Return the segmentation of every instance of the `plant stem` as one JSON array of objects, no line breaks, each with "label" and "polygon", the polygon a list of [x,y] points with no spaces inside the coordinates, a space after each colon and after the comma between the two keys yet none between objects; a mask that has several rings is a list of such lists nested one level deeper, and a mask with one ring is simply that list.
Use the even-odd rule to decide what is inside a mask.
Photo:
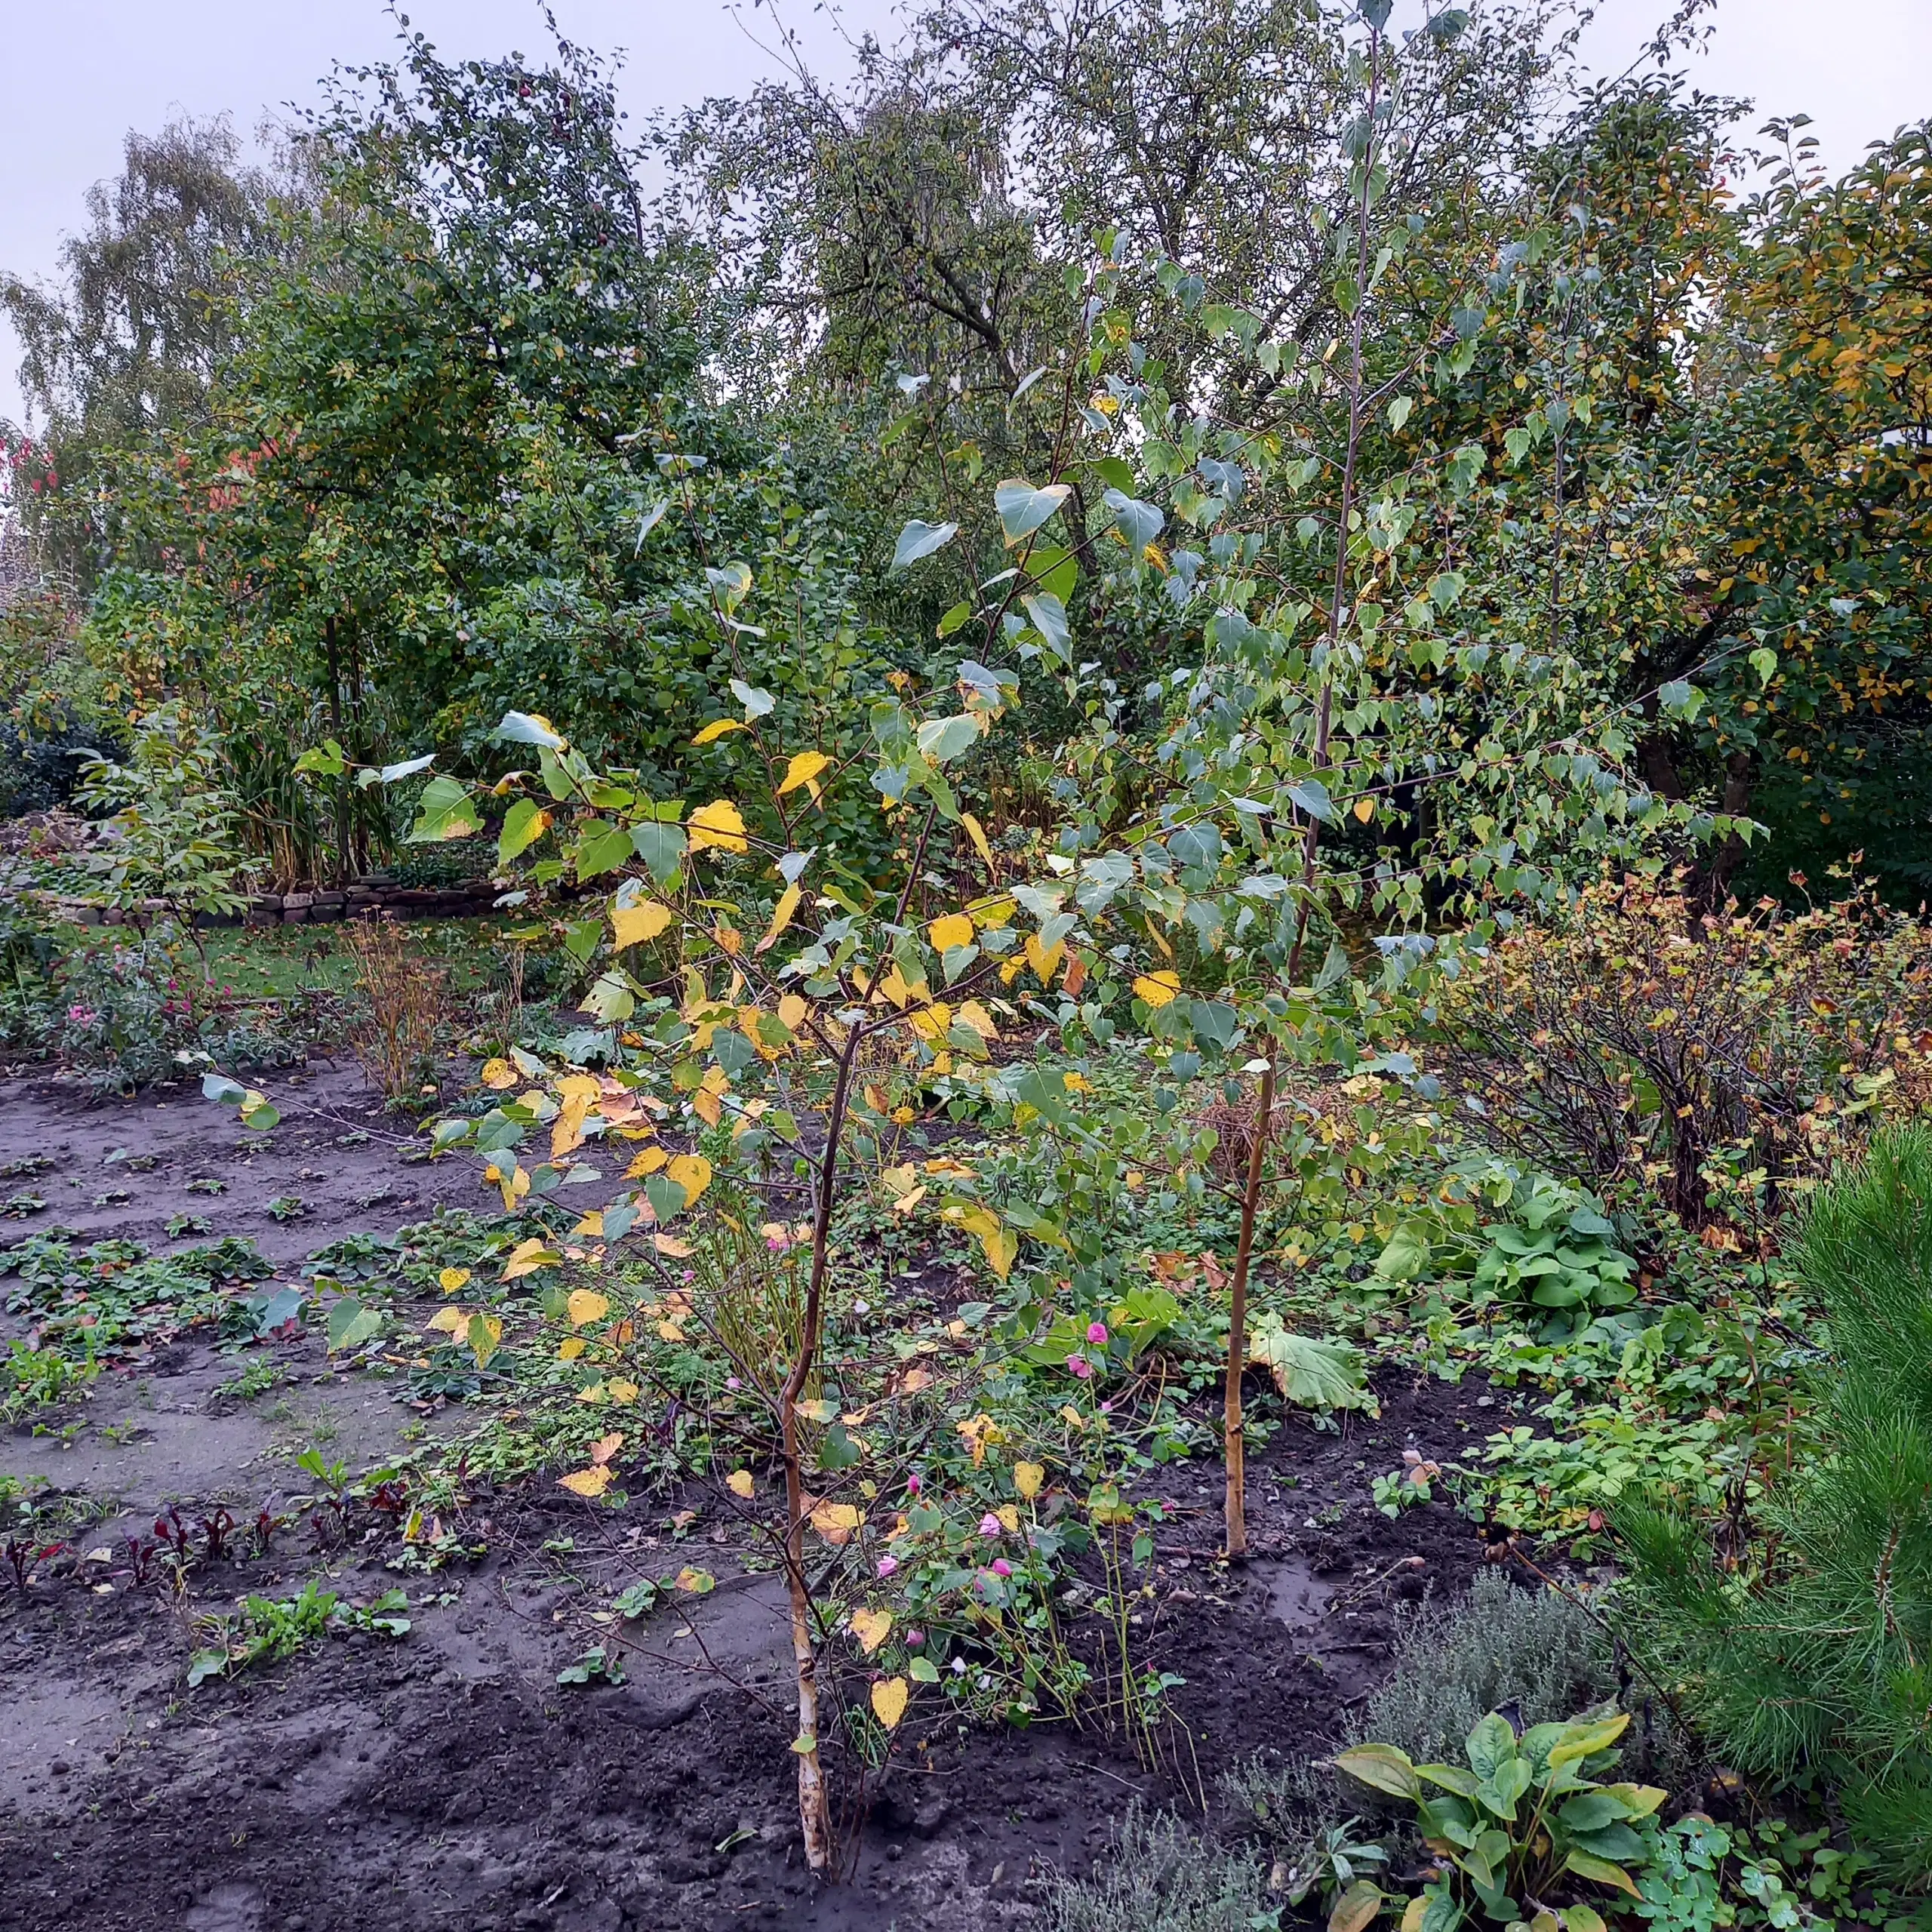
[{"label": "plant stem", "polygon": [[865,1029],[855,1023],[844,1041],[826,1120],[826,1139],[819,1165],[811,1271],[797,1354],[778,1398],[787,1505],[785,1551],[798,1697],[798,1777],[801,1824],[808,1866],[821,1875],[834,1872],[834,1847],[829,1798],[817,1740],[820,1718],[813,1608],[803,1558],[806,1517],[798,1404],[815,1364],[819,1344],[838,1156],[853,1073]]},{"label": "plant stem", "polygon": [[1244,1556],[1247,1550],[1244,1506],[1244,1451],[1242,1380],[1246,1364],[1247,1290],[1266,1151],[1271,1134],[1275,1081],[1275,1060],[1271,1053],[1262,1076],[1251,1129],[1247,1171],[1242,1201],[1238,1246],[1230,1287],[1230,1327],[1224,1392],[1225,1518],[1227,1555],[1231,1558]]}]

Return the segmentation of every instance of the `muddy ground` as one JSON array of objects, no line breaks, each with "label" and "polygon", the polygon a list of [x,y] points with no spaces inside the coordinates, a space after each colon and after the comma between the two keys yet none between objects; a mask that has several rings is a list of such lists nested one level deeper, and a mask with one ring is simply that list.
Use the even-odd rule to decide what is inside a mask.
[{"label": "muddy ground", "polygon": [[[461,1926],[595,1932],[769,1925],[934,1932],[1029,1923],[1043,1865],[1081,1869],[1134,1795],[1176,1802],[1260,1749],[1307,1755],[1384,1670],[1398,1602],[1462,1588],[1484,1553],[1475,1528],[1438,1504],[1383,1518],[1367,1487],[1409,1446],[1447,1458],[1503,1407],[1475,1383],[1382,1386],[1383,1415],[1326,1435],[1293,1420],[1250,1463],[1252,1561],[1234,1574],[1217,1562],[1219,1470],[1204,1465],[1173,1471],[1147,1660],[1177,1672],[1186,1781],[1147,1770],[1118,1740],[1046,1724],[995,1734],[906,1723],[899,1768],[859,1831],[851,1881],[821,1888],[802,1868],[797,1844],[779,1593],[771,1577],[734,1577],[688,1614],[659,1613],[620,1686],[560,1686],[556,1674],[597,1636],[592,1610],[688,1540],[709,1556],[704,1524],[608,1516],[523,1494],[480,1497],[465,1528],[485,1553],[430,1575],[396,1573],[393,1527],[373,1519],[280,1532],[265,1553],[193,1569],[185,1595],[134,1577],[122,1552],[171,1503],[190,1520],[220,1505],[245,1523],[298,1484],[290,1459],[308,1447],[364,1470],[461,1416],[419,1414],[392,1385],[333,1371],[314,1339],[278,1345],[281,1379],[265,1398],[236,1399],[237,1357],[194,1340],[168,1345],[102,1378],[88,1401],[0,1439],[0,1473],[40,1478],[71,1512],[74,1534],[23,1593],[0,1580],[0,1927],[83,1932],[375,1932]],[[248,1234],[288,1279],[311,1250],[349,1232],[390,1232],[441,1204],[483,1205],[469,1164],[412,1165],[353,1066],[315,1062],[266,1145],[188,1088],[101,1107],[38,1074],[0,1082],[0,1166],[38,1152],[54,1163],[29,1183],[50,1203],[42,1214],[0,1225],[5,1241],[51,1223],[168,1251],[168,1219],[190,1206],[220,1235]],[[196,1620],[248,1592],[286,1596],[317,1573],[347,1602],[408,1590],[409,1632],[318,1638],[291,1658],[187,1690]],[[293,1195],[303,1217],[277,1220],[267,1204]]]}]

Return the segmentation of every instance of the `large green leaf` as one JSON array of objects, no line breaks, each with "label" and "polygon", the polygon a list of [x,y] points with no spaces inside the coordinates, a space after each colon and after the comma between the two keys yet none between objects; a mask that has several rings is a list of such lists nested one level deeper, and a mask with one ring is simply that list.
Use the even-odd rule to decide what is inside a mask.
[{"label": "large green leaf", "polygon": [[1362,1357],[1350,1344],[1301,1336],[1274,1324],[1257,1329],[1251,1337],[1251,1358],[1269,1368],[1283,1395],[1300,1407],[1324,1411],[1357,1409],[1378,1414],[1380,1408],[1367,1387]]}]

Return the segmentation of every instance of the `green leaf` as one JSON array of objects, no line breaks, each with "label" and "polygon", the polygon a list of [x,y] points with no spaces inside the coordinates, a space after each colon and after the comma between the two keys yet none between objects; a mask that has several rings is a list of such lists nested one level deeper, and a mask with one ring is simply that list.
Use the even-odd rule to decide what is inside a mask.
[{"label": "green leaf", "polygon": [[248,1090],[229,1077],[218,1072],[211,1072],[204,1075],[202,1086],[205,1097],[224,1106],[238,1106],[246,1099]]},{"label": "green leaf", "polygon": [[566,741],[539,718],[515,711],[507,711],[494,735],[498,740],[529,744],[555,752],[564,749]]},{"label": "green leaf", "polygon": [[1276,1324],[1259,1328],[1251,1337],[1251,1358],[1269,1367],[1283,1395],[1300,1406],[1321,1411],[1356,1409],[1378,1412],[1374,1397],[1367,1392],[1362,1357],[1346,1342],[1324,1341],[1291,1333]]},{"label": "green leaf", "polygon": [[473,835],[481,829],[481,823],[465,786],[445,774],[431,779],[419,800],[419,816],[408,836],[408,843],[442,842]]},{"label": "green leaf", "polygon": [[635,848],[631,833],[623,828],[603,821],[590,820],[581,826],[572,858],[579,883],[622,866],[630,859]]},{"label": "green leaf", "polygon": [[1070,486],[1058,482],[1037,489],[1023,479],[1008,479],[996,486],[995,503],[1008,546],[1017,545],[1051,518],[1070,494]]},{"label": "green leaf", "polygon": [[547,827],[543,809],[534,800],[522,799],[512,804],[505,817],[498,836],[498,857],[500,863],[507,865],[537,840]]},{"label": "green leaf", "polygon": [[752,686],[740,678],[734,676],[728,681],[730,690],[743,706],[748,719],[755,719],[767,715],[774,709],[777,700],[771,694]]},{"label": "green leaf", "polygon": [[968,713],[926,721],[918,728],[917,740],[920,752],[936,764],[943,764],[964,753],[977,742],[980,734],[977,721]]},{"label": "green leaf", "polygon": [[936,629],[936,635],[943,639],[952,635],[964,626],[970,619],[971,614],[970,603],[962,601],[950,608],[940,619]]},{"label": "green leaf", "polygon": [[1156,506],[1135,499],[1125,491],[1112,488],[1105,493],[1102,500],[1113,513],[1116,525],[1137,555],[1158,537],[1164,524],[1164,515]]},{"label": "green leaf", "polygon": [[686,834],[675,824],[647,823],[632,825],[629,832],[632,848],[660,886],[667,884],[680,871],[687,852]]},{"label": "green leaf", "polygon": [[1088,466],[1109,488],[1131,497],[1136,488],[1137,480],[1131,466],[1118,457],[1103,457],[1092,460]]},{"label": "green leaf", "polygon": [[1336,1755],[1333,1761],[1336,1768],[1374,1789],[1395,1797],[1419,1801],[1422,1792],[1415,1766],[1407,1755],[1392,1746],[1371,1743],[1353,1746]]},{"label": "green leaf", "polygon": [[1565,1857],[1563,1868],[1577,1875],[1620,1889],[1635,1898],[1641,1896],[1636,1884],[1628,1872],[1609,1860],[1581,1850],[1571,1850]]},{"label": "green leaf", "polygon": [[329,1352],[334,1353],[358,1348],[380,1333],[385,1319],[381,1311],[365,1307],[354,1297],[343,1297],[331,1306],[327,1321],[327,1344]]},{"label": "green leaf", "polygon": [[645,1180],[644,1191],[657,1223],[662,1224],[671,1221],[683,1211],[688,1198],[685,1188],[662,1173],[652,1174]]},{"label": "green leaf", "polygon": [[931,524],[914,518],[906,523],[896,542],[891,568],[895,574],[907,568],[913,563],[933,554],[950,543],[959,528],[956,522]]}]

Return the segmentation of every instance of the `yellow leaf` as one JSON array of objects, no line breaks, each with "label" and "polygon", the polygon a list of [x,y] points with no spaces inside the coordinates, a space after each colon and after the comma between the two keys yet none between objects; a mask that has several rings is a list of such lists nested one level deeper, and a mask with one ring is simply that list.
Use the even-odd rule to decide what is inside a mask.
[{"label": "yellow leaf", "polygon": [[980,1035],[983,1038],[997,1041],[1000,1037],[995,1023],[979,1001],[969,999],[961,1006],[956,1016],[958,1022]]},{"label": "yellow leaf", "polygon": [[466,1268],[447,1267],[440,1271],[437,1278],[440,1289],[446,1295],[459,1291],[472,1278],[472,1271]]},{"label": "yellow leaf", "polygon": [[971,814],[962,814],[961,820],[979,855],[989,871],[996,871],[995,860],[986,833],[980,821]]},{"label": "yellow leaf", "polygon": [[1020,1527],[1020,1521],[1017,1509],[1010,1503],[999,1506],[995,1513],[1004,1529],[1010,1534],[1017,1534]]},{"label": "yellow leaf", "polygon": [[732,853],[743,853],[749,850],[743,819],[735,804],[721,799],[698,808],[686,823],[688,848],[694,852],[711,846]]},{"label": "yellow leaf", "polygon": [[973,944],[975,929],[971,918],[963,913],[953,913],[933,921],[928,927],[928,937],[934,948],[942,953],[948,950]]},{"label": "yellow leaf", "polygon": [[749,729],[749,726],[742,721],[734,718],[724,718],[715,721],[701,729],[691,741],[694,746],[700,746],[715,741],[731,733]]},{"label": "yellow leaf", "polygon": [[645,900],[630,906],[612,908],[611,915],[614,931],[613,949],[619,952],[637,943],[652,940],[675,921],[678,915],[671,908],[654,900]]},{"label": "yellow leaf", "polygon": [[810,1010],[808,1002],[798,994],[787,994],[778,1001],[777,1017],[788,1030],[795,1033],[806,1018]]},{"label": "yellow leaf", "polygon": [[839,1545],[848,1541],[854,1531],[863,1524],[863,1517],[854,1505],[820,1503],[811,1511],[809,1520],[813,1526],[827,1542]]},{"label": "yellow leaf", "polygon": [[480,1077],[484,1084],[497,1090],[506,1089],[516,1084],[519,1076],[508,1061],[499,1057],[488,1060],[481,1070]]},{"label": "yellow leaf", "polygon": [[705,1595],[715,1587],[715,1580],[710,1573],[688,1566],[684,1566],[674,1578],[674,1586],[681,1592],[695,1595]]},{"label": "yellow leaf", "polygon": [[1044,1481],[1045,1471],[1042,1465],[1029,1462],[1021,1462],[1015,1464],[1013,1474],[1016,1488],[1023,1500],[1032,1500],[1038,1495]]},{"label": "yellow leaf", "polygon": [[1373,817],[1375,811],[1375,802],[1372,798],[1364,797],[1356,801],[1352,808],[1353,815],[1358,822],[1366,824]]},{"label": "yellow leaf", "polygon": [[709,1184],[713,1173],[710,1163],[704,1156],[688,1153],[670,1160],[666,1168],[667,1176],[685,1189],[688,1205],[694,1204],[703,1195]]},{"label": "yellow leaf", "polygon": [[568,1361],[576,1359],[584,1353],[588,1344],[583,1337],[574,1335],[565,1338],[559,1344],[556,1355],[559,1360]]},{"label": "yellow leaf", "polygon": [[451,1306],[438,1310],[426,1325],[429,1331],[445,1333],[454,1337],[461,1334],[466,1329],[470,1311],[458,1306]]},{"label": "yellow leaf", "polygon": [[558,1478],[559,1484],[581,1497],[592,1499],[601,1495],[614,1478],[614,1471],[606,1465],[595,1465]]},{"label": "yellow leaf", "polygon": [[519,1243],[506,1260],[502,1278],[506,1281],[520,1278],[543,1266],[555,1263],[560,1257],[546,1247],[542,1238],[533,1237]]},{"label": "yellow leaf", "polygon": [[903,1718],[909,1699],[910,1688],[909,1681],[901,1676],[875,1682],[871,1687],[870,1700],[874,1715],[888,1731],[896,1727]]},{"label": "yellow leaf", "polygon": [[928,1189],[924,1185],[913,1186],[908,1192],[898,1197],[894,1204],[894,1211],[903,1214],[910,1214],[927,1195]]},{"label": "yellow leaf", "polygon": [[583,1128],[595,1093],[589,1094],[579,1093],[567,1094],[551,1130],[551,1158],[558,1161],[582,1144],[584,1137]]},{"label": "yellow leaf", "polygon": [[586,1211],[570,1231],[571,1237],[600,1238],[603,1235],[602,1211],[591,1210]]},{"label": "yellow leaf", "polygon": [[734,1494],[743,1500],[749,1500],[754,1494],[755,1484],[753,1477],[749,1469],[740,1469],[732,1472],[727,1478],[727,1486]]},{"label": "yellow leaf", "polygon": [[789,760],[785,776],[778,789],[777,795],[783,795],[801,786],[812,783],[832,761],[827,755],[815,750],[793,754]]},{"label": "yellow leaf", "polygon": [[1026,960],[1042,984],[1049,984],[1064,952],[1063,943],[1057,942],[1050,947],[1043,946],[1037,934],[1030,934],[1026,936],[1024,947]]},{"label": "yellow leaf", "polygon": [[608,1385],[608,1394],[611,1401],[620,1405],[628,1405],[635,1401],[639,1392],[638,1384],[623,1378],[613,1378]]},{"label": "yellow leaf", "polygon": [[574,1329],[602,1318],[609,1311],[609,1297],[596,1291],[580,1288],[571,1291],[567,1299],[567,1316]]},{"label": "yellow leaf", "polygon": [[688,1243],[666,1235],[659,1234],[654,1236],[654,1247],[657,1254],[666,1258],[675,1259],[689,1258],[692,1251]]},{"label": "yellow leaf", "polygon": [[1177,974],[1165,969],[1155,974],[1138,977],[1134,983],[1133,992],[1151,1008],[1158,1009],[1172,1002],[1180,992],[1180,981]]},{"label": "yellow leaf", "polygon": [[712,937],[721,950],[729,956],[735,958],[743,949],[743,934],[721,918],[713,929]]},{"label": "yellow leaf", "polygon": [[610,1463],[623,1446],[624,1438],[620,1432],[613,1432],[607,1435],[590,1446],[586,1453],[591,1464],[599,1466]]},{"label": "yellow leaf", "polygon": [[850,1624],[865,1654],[869,1657],[877,1652],[889,1634],[894,1619],[889,1611],[862,1607],[851,1613]]},{"label": "yellow leaf", "polygon": [[653,1146],[641,1149],[633,1159],[626,1171],[626,1179],[643,1179],[666,1164],[669,1157],[661,1146]]},{"label": "yellow leaf", "polygon": [[788,885],[775,905],[769,926],[754,950],[761,954],[768,949],[790,923],[803,900],[801,886],[795,883]]}]

